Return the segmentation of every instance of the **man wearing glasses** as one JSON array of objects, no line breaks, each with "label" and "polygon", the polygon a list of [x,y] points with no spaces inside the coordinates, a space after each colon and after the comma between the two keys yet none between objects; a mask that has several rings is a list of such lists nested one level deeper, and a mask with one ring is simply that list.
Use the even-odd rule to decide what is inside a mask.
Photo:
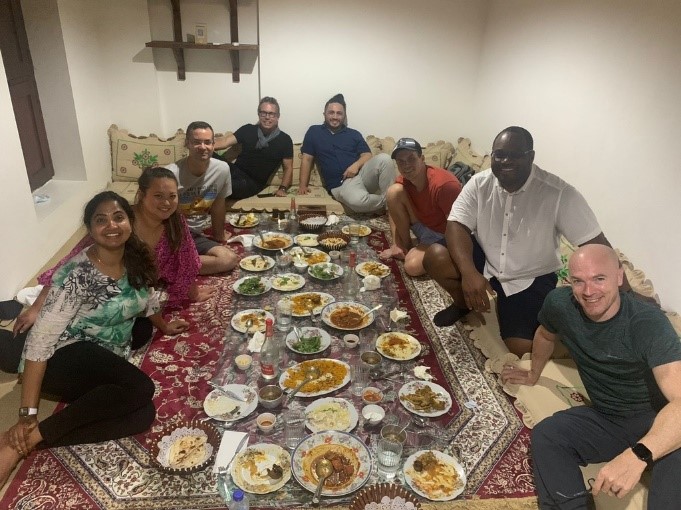
[{"label": "man wearing glasses", "polygon": [[[282,184],[276,192],[276,196],[285,196],[292,182],[293,168],[293,143],[291,137],[279,129],[278,125],[280,114],[280,108],[276,99],[272,97],[265,97],[260,100],[257,111],[259,120],[257,124],[247,124],[241,127],[234,133],[216,140],[215,149],[219,150],[230,147],[238,143],[241,144],[241,151],[234,163],[230,164],[232,185],[232,193],[230,197],[236,199],[248,198],[257,194],[267,187],[268,180],[281,164],[283,168]],[[213,155],[219,159],[223,158]]]},{"label": "man wearing glasses", "polygon": [[[221,244],[226,239],[225,228],[226,205],[225,200],[231,193],[232,189],[229,164],[212,158],[214,147],[214,131],[208,123],[201,121],[194,121],[187,126],[185,145],[188,150],[188,156],[166,167],[175,174],[178,181],[179,201],[178,210],[187,217],[195,244],[201,260],[200,274],[204,275],[224,272],[233,269],[238,261],[237,254]],[[201,234],[209,215],[213,240]]]},{"label": "man wearing glasses", "polygon": [[[603,245],[586,245],[573,252],[569,262],[570,287],[561,287],[548,294],[539,315],[540,324],[534,339],[530,371],[506,365],[501,375],[504,383],[532,385],[537,383],[559,337],[574,359],[591,404],[560,411],[538,423],[532,431],[532,452],[534,475],[540,509],[588,509],[589,491],[622,498],[630,492],[647,468],[653,473],[647,502],[650,509],[678,509],[681,504],[681,427],[681,342],[668,319],[659,308],[621,291],[624,273],[615,251]],[[585,489],[579,466],[607,462],[589,482],[591,489]]]},{"label": "man wearing glasses", "polygon": [[359,131],[347,127],[346,104],[342,94],[337,94],[326,102],[323,114],[324,124],[311,126],[306,133],[301,149],[302,153],[299,194],[307,194],[311,171],[315,158],[318,161],[325,187],[335,199],[354,212],[363,213],[372,213],[383,212],[386,206],[386,193],[390,185],[394,183],[397,173],[391,158],[386,154],[379,154],[373,157],[369,147]]},{"label": "man wearing glasses", "polygon": [[439,244],[430,245],[424,257],[425,271],[452,296],[454,303],[434,316],[434,323],[440,327],[452,325],[471,310],[486,312],[491,308],[488,293],[496,292],[500,334],[510,351],[520,356],[531,351],[534,334],[538,326],[537,315],[547,294],[556,286],[557,278],[555,271],[561,267],[559,252],[560,235],[565,236],[573,245],[596,243],[609,245],[592,211],[581,194],[572,186],[534,164],[533,138],[527,130],[513,125],[499,133],[493,143],[492,168],[477,174],[467,183],[453,205],[446,227],[446,247]]}]

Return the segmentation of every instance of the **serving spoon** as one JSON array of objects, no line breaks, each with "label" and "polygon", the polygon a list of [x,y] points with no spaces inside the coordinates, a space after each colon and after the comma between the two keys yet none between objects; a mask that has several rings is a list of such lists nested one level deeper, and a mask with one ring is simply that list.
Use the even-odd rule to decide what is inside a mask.
[{"label": "serving spoon", "polygon": [[381,307],[382,309],[383,304],[380,304],[370,309],[366,312],[360,316],[359,320],[361,320],[363,319],[371,313],[380,309]]},{"label": "serving spoon", "polygon": [[315,505],[319,505],[322,488],[326,480],[334,471],[332,463],[326,458],[322,458],[317,461],[315,468],[315,471],[319,479],[318,485],[315,492],[312,502]]},{"label": "serving spoon", "polygon": [[314,366],[305,369],[304,380],[296,387],[289,394],[287,400],[287,404],[298,391],[306,384],[314,380],[319,378],[321,374],[320,370]]}]

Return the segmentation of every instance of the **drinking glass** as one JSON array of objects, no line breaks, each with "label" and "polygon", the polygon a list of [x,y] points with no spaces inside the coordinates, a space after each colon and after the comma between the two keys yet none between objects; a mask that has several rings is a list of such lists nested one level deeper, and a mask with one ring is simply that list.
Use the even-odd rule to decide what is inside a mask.
[{"label": "drinking glass", "polygon": [[377,461],[379,475],[388,480],[393,479],[399,469],[403,450],[403,443],[406,437],[405,433],[396,434],[401,431],[398,427],[391,425],[387,425],[382,428],[377,448]]},{"label": "drinking glass", "polygon": [[285,272],[287,267],[291,264],[292,260],[292,256],[286,252],[281,252],[277,254],[276,259],[277,265],[281,272]]},{"label": "drinking glass", "polygon": [[289,409],[283,414],[284,422],[284,441],[287,448],[294,449],[300,441],[304,438],[305,432],[305,424],[304,426],[305,416],[303,410],[299,409]]},{"label": "drinking glass", "polygon": [[369,368],[361,359],[357,358],[352,361],[350,366],[351,370],[351,391],[355,396],[359,396],[367,385],[369,377]]},{"label": "drinking glass", "polygon": [[350,244],[353,245],[357,245],[359,242],[360,225],[356,223],[351,223],[348,227],[350,238]]},{"label": "drinking glass", "polygon": [[277,302],[276,307],[276,326],[278,330],[287,332],[291,330],[292,324],[292,310],[291,301],[288,299],[282,299]]}]

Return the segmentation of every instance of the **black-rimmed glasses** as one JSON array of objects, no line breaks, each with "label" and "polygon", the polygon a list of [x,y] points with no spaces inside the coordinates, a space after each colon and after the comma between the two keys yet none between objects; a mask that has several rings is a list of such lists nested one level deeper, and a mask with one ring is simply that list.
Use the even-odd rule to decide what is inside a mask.
[{"label": "black-rimmed glasses", "polygon": [[279,114],[276,112],[270,112],[262,111],[258,111],[258,115],[263,118],[268,118],[277,117]]},{"label": "black-rimmed glasses", "polygon": [[559,491],[556,491],[556,494],[565,500],[570,500],[582,497],[592,492],[593,488],[593,484],[596,480],[593,478],[588,478],[587,482],[589,486],[588,488],[572,495],[566,495]]},{"label": "black-rimmed glasses", "polygon": [[499,161],[506,160],[504,159],[516,160],[520,159],[533,151],[532,149],[522,152],[506,151],[501,149],[497,149],[492,151],[491,155],[494,160]]}]

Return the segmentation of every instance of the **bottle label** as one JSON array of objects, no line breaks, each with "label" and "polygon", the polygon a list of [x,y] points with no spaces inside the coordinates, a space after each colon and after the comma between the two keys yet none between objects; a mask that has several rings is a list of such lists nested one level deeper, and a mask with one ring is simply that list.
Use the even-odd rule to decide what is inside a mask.
[{"label": "bottle label", "polygon": [[275,369],[274,364],[270,363],[265,363],[261,362],[261,372],[264,377],[274,377],[275,373]]}]

